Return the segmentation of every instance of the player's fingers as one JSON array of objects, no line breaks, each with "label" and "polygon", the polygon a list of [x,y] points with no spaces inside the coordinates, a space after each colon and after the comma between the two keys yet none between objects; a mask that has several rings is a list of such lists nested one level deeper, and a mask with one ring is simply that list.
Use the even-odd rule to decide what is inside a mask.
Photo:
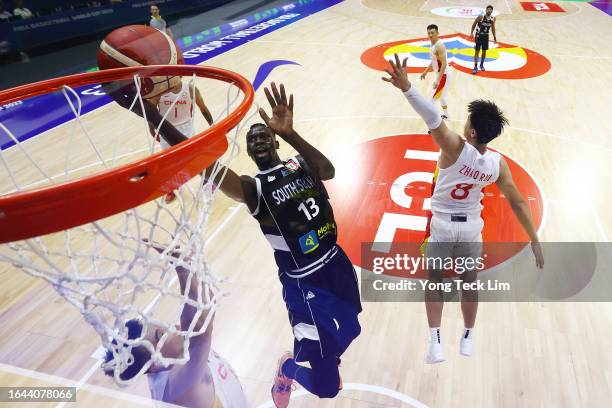
[{"label": "player's fingers", "polygon": [[403,71],[402,65],[398,54],[394,54],[395,61],[394,66],[394,71],[400,76]]},{"label": "player's fingers", "polygon": [[394,81],[390,78],[384,77],[380,78],[384,81],[392,83]]},{"label": "player's fingers", "polygon": [[280,84],[280,94],[281,102],[282,104],[287,105],[287,99],[285,90],[284,85],[285,84]]},{"label": "player's fingers", "polygon": [[289,101],[289,110],[292,111],[293,111],[293,94],[290,94]]},{"label": "player's fingers", "polygon": [[266,87],[265,86],[264,90],[266,97],[269,103],[272,108],[275,108],[277,104],[276,103],[270,92],[270,90]]},{"label": "player's fingers", "polygon": [[271,87],[272,85],[272,90],[274,97],[275,100],[277,104],[281,104],[282,103],[281,99],[280,94],[276,85],[275,82],[272,82]]},{"label": "player's fingers", "polygon": [[390,71],[389,69],[385,68],[384,71],[393,78],[394,76],[394,72]]},{"label": "player's fingers", "polygon": [[407,66],[408,57],[404,58],[404,59],[402,63],[402,67],[404,68],[408,67]]},{"label": "player's fingers", "polygon": [[267,126],[268,124],[270,119],[263,108],[260,108],[259,111],[260,116],[265,123]]},{"label": "player's fingers", "polygon": [[543,269],[544,263],[544,259],[542,254],[540,254],[539,261],[539,265],[540,269]]}]

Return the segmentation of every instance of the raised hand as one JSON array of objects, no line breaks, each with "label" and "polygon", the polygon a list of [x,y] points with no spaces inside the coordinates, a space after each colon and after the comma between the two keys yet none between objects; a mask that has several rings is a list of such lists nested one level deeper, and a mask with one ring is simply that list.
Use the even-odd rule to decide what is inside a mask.
[{"label": "raised hand", "polygon": [[390,83],[394,86],[400,89],[404,92],[408,91],[412,85],[408,79],[406,71],[407,61],[407,57],[400,63],[398,54],[394,54],[395,62],[389,61],[392,70],[386,69],[385,70],[390,76],[390,78],[383,77],[382,80]]},{"label": "raised hand", "polygon": [[263,108],[259,108],[259,114],[269,128],[281,137],[290,134],[293,130],[293,95],[290,94],[288,101],[283,83],[280,86],[280,93],[276,85],[273,81],[270,88],[264,88],[267,99],[272,109],[272,118],[268,116]]}]

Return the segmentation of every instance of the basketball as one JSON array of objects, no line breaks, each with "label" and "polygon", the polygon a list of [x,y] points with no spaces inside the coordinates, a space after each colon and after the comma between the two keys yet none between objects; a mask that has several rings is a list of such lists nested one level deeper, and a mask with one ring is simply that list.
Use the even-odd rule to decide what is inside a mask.
[{"label": "basketball", "polygon": [[[97,53],[97,63],[100,70],[115,68],[145,65],[160,65],[183,64],[184,60],[181,50],[168,35],[152,27],[141,25],[129,25],[115,30],[108,34],[101,43]],[[141,82],[141,93],[144,98],[154,98],[166,92],[180,81],[180,77],[159,76],[159,77],[143,78]]]}]

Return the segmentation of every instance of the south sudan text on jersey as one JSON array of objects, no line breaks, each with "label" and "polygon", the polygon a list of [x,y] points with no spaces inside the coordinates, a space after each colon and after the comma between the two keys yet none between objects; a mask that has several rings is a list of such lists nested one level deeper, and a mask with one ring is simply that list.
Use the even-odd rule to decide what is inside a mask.
[{"label": "south sudan text on jersey", "polygon": [[275,251],[275,257],[281,270],[296,270],[310,264],[326,254],[335,246],[337,233],[333,212],[323,183],[312,174],[301,157],[297,156],[284,161],[274,168],[259,172],[255,177],[258,184],[259,208],[252,214],[259,222],[264,235]]}]

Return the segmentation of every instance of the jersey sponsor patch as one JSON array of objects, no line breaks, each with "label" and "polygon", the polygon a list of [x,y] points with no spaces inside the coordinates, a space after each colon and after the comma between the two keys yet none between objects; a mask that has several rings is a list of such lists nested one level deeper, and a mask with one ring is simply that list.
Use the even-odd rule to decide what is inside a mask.
[{"label": "jersey sponsor patch", "polygon": [[293,159],[289,159],[285,164],[283,169],[281,171],[282,175],[285,176],[289,174],[291,174],[295,172],[299,169],[299,164]]},{"label": "jersey sponsor patch", "polygon": [[319,247],[319,243],[316,232],[312,230],[299,238],[299,242],[301,249],[304,254],[307,254],[315,250]]}]

